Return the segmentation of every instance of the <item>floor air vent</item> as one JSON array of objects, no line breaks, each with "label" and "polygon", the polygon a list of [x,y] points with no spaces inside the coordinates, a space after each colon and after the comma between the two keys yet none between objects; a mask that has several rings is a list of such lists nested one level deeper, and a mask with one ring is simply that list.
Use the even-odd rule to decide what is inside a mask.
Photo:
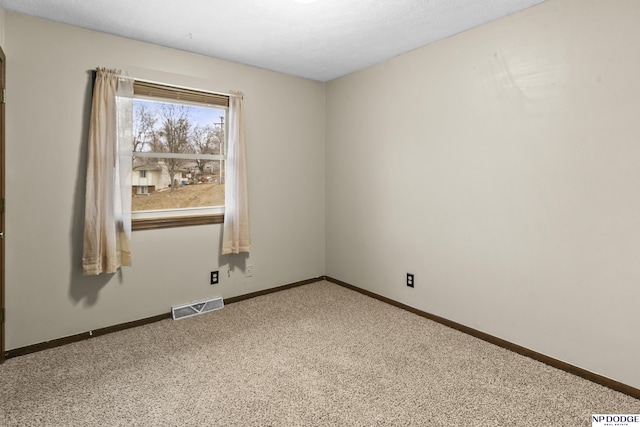
[{"label": "floor air vent", "polygon": [[179,306],[172,307],[172,316],[174,320],[190,317],[212,311],[220,309],[224,307],[224,303],[222,297],[218,297],[210,299]]}]

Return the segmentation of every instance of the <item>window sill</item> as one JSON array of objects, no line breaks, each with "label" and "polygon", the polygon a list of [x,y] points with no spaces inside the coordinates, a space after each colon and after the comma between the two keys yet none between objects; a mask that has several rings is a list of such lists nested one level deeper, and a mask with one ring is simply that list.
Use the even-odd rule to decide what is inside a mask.
[{"label": "window sill", "polygon": [[208,214],[210,215],[187,216],[181,216],[158,218],[141,218],[132,220],[132,231],[168,228],[187,226],[192,226],[212,224],[220,224],[224,223],[224,214]]}]

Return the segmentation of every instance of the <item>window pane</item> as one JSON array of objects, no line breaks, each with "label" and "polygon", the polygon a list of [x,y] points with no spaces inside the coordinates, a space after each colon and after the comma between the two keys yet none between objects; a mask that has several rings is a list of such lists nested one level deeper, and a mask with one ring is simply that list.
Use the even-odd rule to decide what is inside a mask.
[{"label": "window pane", "polygon": [[226,110],[221,108],[187,105],[143,99],[134,99],[134,122],[132,192],[132,211],[140,211],[224,206],[224,186],[225,124]]},{"label": "window pane", "polygon": [[[138,211],[168,209],[182,209],[187,208],[224,206],[224,173],[221,177],[221,171],[224,171],[224,160],[192,160],[169,158],[144,158],[134,157],[132,180],[133,192],[132,211]],[[144,175],[134,171],[144,171]]]}]

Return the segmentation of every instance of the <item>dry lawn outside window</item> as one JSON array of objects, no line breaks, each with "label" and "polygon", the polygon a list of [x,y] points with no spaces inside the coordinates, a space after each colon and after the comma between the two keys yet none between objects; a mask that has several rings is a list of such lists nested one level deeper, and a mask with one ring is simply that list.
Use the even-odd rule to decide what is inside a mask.
[{"label": "dry lawn outside window", "polygon": [[202,183],[197,184],[178,186],[174,191],[166,190],[143,195],[134,195],[132,202],[132,211],[164,209],[189,208],[208,206],[224,206],[224,185],[213,183]]}]

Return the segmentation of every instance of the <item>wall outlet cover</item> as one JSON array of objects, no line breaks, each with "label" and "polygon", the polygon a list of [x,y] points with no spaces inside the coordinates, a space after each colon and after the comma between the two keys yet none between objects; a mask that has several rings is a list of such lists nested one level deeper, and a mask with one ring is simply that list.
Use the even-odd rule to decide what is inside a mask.
[{"label": "wall outlet cover", "polygon": [[410,273],[407,273],[407,277],[406,282],[407,286],[413,288],[414,286],[414,274]]}]

